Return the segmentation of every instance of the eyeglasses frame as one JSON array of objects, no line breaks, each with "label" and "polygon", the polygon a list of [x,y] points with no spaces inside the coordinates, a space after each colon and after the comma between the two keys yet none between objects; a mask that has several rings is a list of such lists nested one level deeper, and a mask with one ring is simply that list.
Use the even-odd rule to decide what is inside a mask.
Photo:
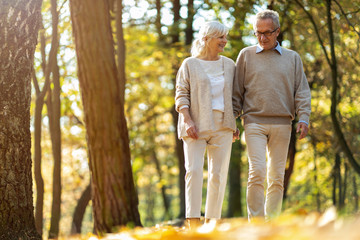
[{"label": "eyeglasses frame", "polygon": [[254,32],[254,35],[257,37],[261,37],[261,35],[262,35],[267,38],[271,36],[273,33],[279,29],[279,28],[278,26],[275,30],[271,31],[261,32],[257,32],[259,31]]}]

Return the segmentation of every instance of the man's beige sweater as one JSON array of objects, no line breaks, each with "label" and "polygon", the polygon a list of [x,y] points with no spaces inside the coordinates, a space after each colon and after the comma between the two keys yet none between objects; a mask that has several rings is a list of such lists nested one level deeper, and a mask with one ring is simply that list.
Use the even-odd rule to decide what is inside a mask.
[{"label": "man's beige sweater", "polygon": [[[211,130],[215,130],[215,127],[212,114],[212,97],[210,80],[200,63],[195,57],[190,57],[184,60],[177,74],[176,83],[176,90],[175,103],[176,111],[180,112],[180,107],[185,105],[189,107],[191,117],[194,122],[198,132],[202,132]],[[233,60],[224,56],[221,56],[224,70],[224,114],[223,127],[235,131],[236,126],[235,122],[235,118],[233,114],[232,101],[232,91],[235,69],[235,64]],[[183,117],[180,113],[178,123],[178,136],[180,139],[187,136]]]},{"label": "man's beige sweater", "polygon": [[267,50],[256,54],[256,46],[251,46],[241,50],[236,63],[236,69],[233,93],[233,105],[235,117],[241,116],[244,120],[244,124],[251,123],[274,124],[291,124],[296,112],[300,121],[304,121],[308,123],[311,110],[311,95],[308,83],[304,73],[301,59],[299,55],[294,51],[282,48],[282,55],[275,50]]}]

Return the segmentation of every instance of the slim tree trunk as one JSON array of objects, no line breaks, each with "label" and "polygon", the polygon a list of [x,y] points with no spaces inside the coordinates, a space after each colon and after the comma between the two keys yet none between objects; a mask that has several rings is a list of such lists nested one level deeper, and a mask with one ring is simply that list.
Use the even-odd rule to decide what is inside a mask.
[{"label": "slim tree trunk", "polygon": [[77,205],[74,212],[73,217],[71,229],[71,234],[81,234],[82,223],[86,209],[91,199],[91,184],[89,184],[83,192],[80,198],[77,203]]},{"label": "slim tree trunk", "polygon": [[32,172],[31,151],[30,116],[31,86],[31,79],[33,76],[33,64],[35,48],[37,43],[38,31],[41,25],[41,0],[0,0],[0,121],[0,223],[0,239],[42,239],[36,230],[33,212]]},{"label": "slim tree trunk", "polygon": [[162,5],[161,0],[156,0],[156,10],[157,12],[155,22],[156,31],[158,34],[158,38],[160,42],[160,43],[164,42],[164,36],[161,29],[162,27],[161,18],[162,14],[161,13]]},{"label": "slim tree trunk", "polygon": [[[341,191],[341,182],[340,163],[340,156],[338,152],[335,155],[335,161],[332,173],[333,179],[333,189],[332,193],[333,199],[333,204],[334,206],[338,206],[339,202],[339,198],[338,197],[340,194],[338,196],[337,192],[342,192]],[[337,190],[338,188],[338,191]]]},{"label": "slim tree trunk", "polygon": [[339,192],[339,209],[343,209],[345,206],[346,195],[347,187],[348,175],[349,171],[348,166],[345,162],[344,164],[344,169],[345,167],[344,174],[344,178],[342,182],[342,190],[343,191]]},{"label": "slim tree trunk", "polygon": [[233,145],[229,170],[229,190],[228,205],[227,216],[228,218],[232,217],[236,217],[243,216],[244,212],[242,206],[242,195],[241,176],[242,170],[241,155],[243,151],[243,147],[241,141],[236,141]]},{"label": "slim tree trunk", "polygon": [[193,24],[195,13],[194,4],[194,0],[188,0],[187,9],[188,15],[186,20],[186,24],[185,35],[186,35],[185,40],[185,44],[186,46],[190,46],[192,43],[193,39],[193,35],[194,31],[193,28]]},{"label": "slim tree trunk", "polygon": [[[162,184],[161,187],[161,193],[163,201],[165,212],[165,213],[164,219],[171,219],[170,213],[169,208],[170,210],[170,204],[168,199],[166,195],[166,186]],[[152,158],[154,162],[159,178],[160,182],[163,179],[162,172],[159,160],[157,157],[155,150],[153,148],[152,154]]]},{"label": "slim tree trunk", "polygon": [[[179,189],[180,207],[179,218],[184,218],[185,216],[185,162],[183,148],[183,142],[177,138],[177,131],[175,131],[175,139],[176,147],[175,151],[178,159],[179,175]],[[175,106],[173,106],[172,111],[171,111],[173,119],[173,123],[175,127],[177,130],[178,114],[175,109]]]},{"label": "slim tree trunk", "polygon": [[[175,106],[173,106],[171,110],[174,125],[176,130],[175,132],[176,144],[176,154],[178,159],[179,173],[179,189],[180,207],[179,218],[184,218],[185,216],[185,164],[183,148],[183,142],[177,138],[177,130],[178,114],[175,110]],[[174,20],[171,32],[171,42],[173,45],[179,42],[180,28],[179,29],[180,15],[180,0],[172,0],[173,7],[172,11],[174,16]],[[173,81],[174,87],[176,82],[176,73],[178,69],[177,63],[172,66],[173,70]],[[175,91],[174,94],[175,97]]]},{"label": "slim tree trunk", "polygon": [[312,144],[314,151],[313,159],[314,167],[313,171],[314,177],[315,191],[315,195],[317,210],[319,213],[321,210],[320,191],[319,187],[318,182],[317,162],[317,154],[316,145],[316,141],[312,135]]},{"label": "slim tree trunk", "polygon": [[180,9],[181,7],[180,0],[172,0],[173,6],[173,17],[174,15],[173,23],[170,34],[172,39],[171,43],[176,43],[180,41],[180,18],[181,20],[180,13]]},{"label": "slim tree trunk", "polygon": [[124,103],[120,83],[124,79],[119,79],[115,59],[115,52],[110,23],[109,2],[93,0],[84,1],[80,0],[70,0],[70,7],[78,64],[78,74],[82,96],[90,157],[89,161],[92,183],[92,199],[95,224],[95,228],[98,233],[111,232],[114,226],[125,225],[131,222],[135,225],[141,225],[138,209],[138,200],[136,190],[134,185],[130,160],[130,154],[128,134],[124,112]]},{"label": "slim tree trunk", "polygon": [[359,209],[359,197],[357,189],[358,189],[357,186],[356,178],[354,175],[352,179],[353,180],[353,184],[354,198],[355,211],[353,212],[357,212]]},{"label": "slim tree trunk", "polygon": [[283,198],[286,199],[287,195],[287,193],[290,181],[290,178],[293,172],[295,162],[296,146],[296,131],[295,126],[296,124],[294,120],[292,123],[292,128],[290,141],[289,146],[288,155],[287,162],[288,160],[288,165],[285,171],[284,180],[284,189]]},{"label": "slim tree trunk", "polygon": [[53,57],[52,64],[47,66],[47,70],[52,72],[52,78],[53,88],[48,88],[47,105],[48,114],[49,120],[49,126],[52,145],[52,152],[54,161],[53,174],[53,182],[52,187],[53,193],[52,197],[51,218],[50,223],[49,238],[57,238],[59,234],[59,228],[61,213],[61,136],[60,119],[61,115],[60,110],[60,83],[59,68],[57,64],[57,60],[56,56],[58,43],[58,21],[57,0],[51,0],[52,28],[52,44],[56,47],[54,50],[55,54],[50,57]]}]

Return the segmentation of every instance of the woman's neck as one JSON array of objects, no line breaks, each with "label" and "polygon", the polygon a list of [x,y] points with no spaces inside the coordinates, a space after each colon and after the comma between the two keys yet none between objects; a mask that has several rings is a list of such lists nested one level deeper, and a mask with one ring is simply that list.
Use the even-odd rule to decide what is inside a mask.
[{"label": "woman's neck", "polygon": [[216,53],[217,54],[210,54],[210,53],[203,56],[201,56],[198,58],[204,60],[209,61],[215,61],[220,59],[220,55]]}]

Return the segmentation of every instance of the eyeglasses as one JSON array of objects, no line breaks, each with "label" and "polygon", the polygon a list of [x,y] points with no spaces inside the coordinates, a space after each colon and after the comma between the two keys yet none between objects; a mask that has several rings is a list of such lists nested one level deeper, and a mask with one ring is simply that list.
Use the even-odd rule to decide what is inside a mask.
[{"label": "eyeglasses", "polygon": [[272,34],[273,33],[279,28],[274,29],[276,30],[263,32],[257,32],[259,31],[254,32],[254,35],[257,37],[261,37],[261,35],[264,35],[266,37],[270,37]]}]

